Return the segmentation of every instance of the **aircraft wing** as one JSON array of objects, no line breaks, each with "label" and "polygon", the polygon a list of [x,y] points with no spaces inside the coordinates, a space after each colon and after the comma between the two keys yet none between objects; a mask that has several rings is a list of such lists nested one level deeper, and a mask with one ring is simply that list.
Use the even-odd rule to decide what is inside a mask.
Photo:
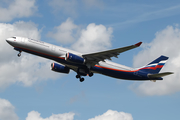
[{"label": "aircraft wing", "polygon": [[86,62],[91,64],[91,66],[93,66],[99,62],[100,61],[105,61],[103,60],[107,59],[111,60],[111,57],[115,57],[118,58],[118,55],[123,52],[133,49],[140,46],[142,43],[143,42],[140,42],[134,45],[124,47],[110,50],[99,52],[88,54],[81,55],[85,58],[86,58]]}]

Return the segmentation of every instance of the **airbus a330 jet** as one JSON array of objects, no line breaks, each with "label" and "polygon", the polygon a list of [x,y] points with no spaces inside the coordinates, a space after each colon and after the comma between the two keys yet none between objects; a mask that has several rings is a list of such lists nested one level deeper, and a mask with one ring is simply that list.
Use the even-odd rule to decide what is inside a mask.
[{"label": "airbus a330 jet", "polygon": [[120,53],[139,47],[142,43],[142,42],[132,45],[120,48],[105,51],[87,54],[83,54],[75,51],[58,46],[54,45],[41,41],[23,37],[19,37],[15,36],[7,39],[6,40],[10,45],[14,47],[15,50],[19,51],[18,56],[19,58],[21,55],[21,51],[25,52],[52,60],[58,62],[56,63],[52,63],[51,66],[51,70],[56,71],[54,72],[64,73],[68,74],[71,70],[75,71],[77,73],[76,78],[79,78],[80,82],[84,82],[84,78],[81,76],[87,76],[91,77],[96,73],[102,74],[108,76],[120,79],[131,80],[150,80],[155,82],[157,80],[163,80],[163,78],[161,77],[172,74],[172,72],[169,72],[159,73],[162,68],[167,60],[168,60],[168,57],[164,56],[163,55],[158,58],[152,62],[143,67],[136,69],[135,69],[128,67],[109,61],[112,57],[116,57],[117,58]]}]

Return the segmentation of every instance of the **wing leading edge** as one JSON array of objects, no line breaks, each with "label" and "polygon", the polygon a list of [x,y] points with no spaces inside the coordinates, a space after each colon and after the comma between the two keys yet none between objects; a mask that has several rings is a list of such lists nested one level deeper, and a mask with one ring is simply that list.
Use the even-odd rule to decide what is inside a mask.
[{"label": "wing leading edge", "polygon": [[111,57],[115,57],[118,58],[118,55],[123,52],[133,49],[140,46],[142,43],[143,42],[139,42],[139,43],[132,45],[120,48],[110,50],[99,52],[88,54],[81,55],[85,58],[86,58],[86,61],[91,64],[95,64],[94,65],[98,63],[100,61],[105,61],[103,60],[107,59],[111,60]]}]

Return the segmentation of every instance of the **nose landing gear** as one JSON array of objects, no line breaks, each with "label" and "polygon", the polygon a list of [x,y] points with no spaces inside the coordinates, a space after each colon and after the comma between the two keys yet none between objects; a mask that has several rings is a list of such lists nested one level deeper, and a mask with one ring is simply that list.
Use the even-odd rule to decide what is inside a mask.
[{"label": "nose landing gear", "polygon": [[22,50],[19,48],[14,47],[14,50],[19,51],[19,53],[17,55],[19,58],[21,55]]},{"label": "nose landing gear", "polygon": [[21,52],[20,50],[17,56],[20,57],[21,55],[22,50]]}]

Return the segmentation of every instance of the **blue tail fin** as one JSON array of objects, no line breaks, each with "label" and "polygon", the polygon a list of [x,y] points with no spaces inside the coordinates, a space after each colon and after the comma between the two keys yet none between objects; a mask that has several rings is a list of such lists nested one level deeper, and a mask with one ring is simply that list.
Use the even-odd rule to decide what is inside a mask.
[{"label": "blue tail fin", "polygon": [[163,56],[161,56],[155,60],[144,67],[140,68],[139,70],[150,73],[155,74],[159,73],[162,68],[165,64],[168,59],[168,57],[161,55]]}]

